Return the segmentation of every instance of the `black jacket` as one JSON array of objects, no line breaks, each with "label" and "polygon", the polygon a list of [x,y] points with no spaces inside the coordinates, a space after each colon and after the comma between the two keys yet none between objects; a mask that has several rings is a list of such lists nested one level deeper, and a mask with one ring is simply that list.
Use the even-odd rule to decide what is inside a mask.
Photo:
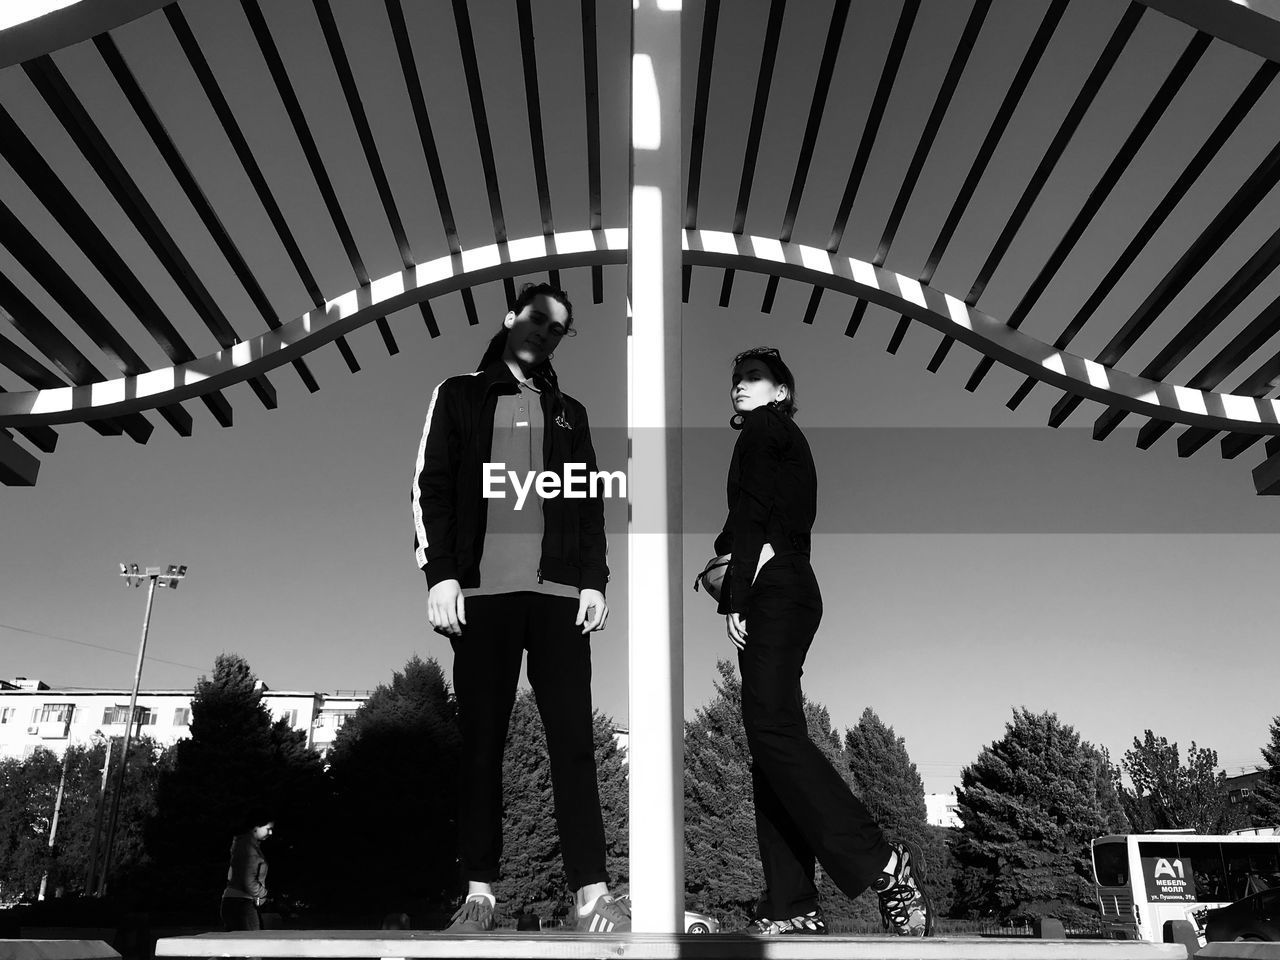
[{"label": "black jacket", "polygon": [[746,613],[756,568],[763,545],[771,542],[777,556],[795,553],[810,555],[810,536],[817,509],[817,474],[807,440],[792,419],[765,405],[748,412],[732,454],[727,483],[729,515],[714,547],[717,554],[733,553],[718,608],[721,613]]},{"label": "black jacket", "polygon": [[[518,393],[517,381],[504,362],[498,361],[477,373],[449,378],[434,388],[419,447],[412,495],[416,559],[430,586],[455,578],[463,588],[479,587],[487,517],[487,502],[482,495],[482,465],[489,459],[492,447],[492,426],[498,395]],[[558,496],[542,500],[544,526],[539,578],[584,589],[605,590],[608,578],[603,505],[601,497],[569,498]],[[540,394],[544,420],[543,469],[563,476],[564,463],[585,463],[588,474],[597,468],[584,405],[563,393],[564,409],[553,410],[553,392],[544,389]]]}]

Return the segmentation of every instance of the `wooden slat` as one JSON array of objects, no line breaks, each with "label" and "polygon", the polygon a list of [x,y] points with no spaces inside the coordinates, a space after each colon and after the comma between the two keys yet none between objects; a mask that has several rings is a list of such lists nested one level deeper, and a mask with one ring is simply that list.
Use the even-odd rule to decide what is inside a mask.
[{"label": "wooden slat", "polygon": [[[1280,64],[1267,62],[1263,64],[1205,141],[1109,270],[1101,282],[1055,341],[1054,345],[1058,350],[1066,348],[1148,243],[1246,116],[1280,71]],[[1080,399],[1066,395],[1056,403],[1049,423],[1056,426],[1078,406]],[[1166,286],[1162,283],[1138,312],[1143,311]],[[1172,270],[1166,279],[1171,286],[1176,277]]]},{"label": "wooden slat", "polygon": [[[720,0],[706,0],[703,16],[693,114],[690,137],[689,167],[686,176],[686,204],[684,224],[686,229],[696,229],[697,223],[706,120],[713,67],[715,43],[719,18]],[[684,298],[686,303],[688,296],[688,273],[686,270]],[[848,1],[838,0],[837,6]]]},{"label": "wooden slat", "polygon": [[[1207,49],[1212,38],[1206,33],[1197,33],[1191,40],[1129,134],[1046,261],[1007,319],[1011,326],[1020,326],[1063,264],[1148,137]],[[991,364],[989,358],[984,358],[971,376],[968,389],[976,388],[989,370]]]},{"label": "wooden slat", "polygon": [[[0,202],[0,241],[36,282],[40,284],[78,326],[129,376],[146,372],[146,365],[56,261],[35,239],[4,204]],[[27,339],[57,363],[65,362],[77,375],[68,377],[81,385],[105,379],[81,353],[73,347],[5,277],[0,276],[0,303],[16,320],[21,316],[28,329],[34,328],[35,337],[22,330]],[[153,428],[140,414],[131,420],[121,419],[121,426],[138,442],[145,442]],[[172,416],[178,419],[175,428],[182,422],[176,412]]]},{"label": "wooden slat", "polygon": [[[470,17],[466,0],[454,0],[452,4],[460,54],[463,66],[479,153],[489,204],[495,240],[499,243],[507,242],[507,233],[496,168],[496,161],[493,148]],[[508,276],[502,281],[508,304],[515,301],[514,282]]]},{"label": "wooden slat", "polygon": [[[1132,35],[1145,9],[1141,4],[1132,0],[1129,4],[1055,134],[1003,228],[963,302],[972,307],[978,302],[1073,136]],[[981,361],[964,386],[966,390],[974,391],[990,369],[990,361],[984,365]]]},{"label": "wooden slat", "polygon": [[[1178,332],[1141,371],[1141,375],[1153,379],[1166,379],[1183,359],[1221,324],[1280,264],[1280,230],[1277,230],[1255,253]],[[1124,418],[1125,412],[1109,409],[1095,423],[1094,435],[1096,439],[1104,439]]]},{"label": "wooden slat", "polygon": [[[106,33],[94,38],[94,44],[145,129],[229,265],[269,327],[277,328],[280,324],[263,289],[216,213],[111,37]],[[269,409],[275,408],[275,394],[266,380],[255,378],[256,392]],[[317,388],[304,360],[298,359],[292,364],[305,384],[312,393]]]},{"label": "wooden slat", "polygon": [[27,451],[10,436],[7,431],[0,431],[0,482],[7,486],[33,486],[36,482],[40,466],[39,459]]},{"label": "wooden slat", "polygon": [[[919,276],[921,284],[930,283],[936,270],[1011,119],[1065,11],[1068,0],[1053,0],[1041,21],[969,169]],[[954,342],[951,338],[943,337],[928,365],[929,372],[937,372]]]},{"label": "wooden slat", "polygon": [[[436,201],[449,253],[458,254],[462,250],[436,142],[400,0],[384,0],[389,21],[416,126]],[[431,337],[439,337],[439,328],[430,306],[425,300],[418,307]]]},{"label": "wooden slat", "polygon": [[[759,66],[752,111],[743,156],[743,160],[733,222],[732,231],[739,234],[743,232],[753,184],[764,120],[771,87],[786,0],[771,0],[768,18]],[[730,270],[725,272],[721,292],[721,306],[728,306],[732,290],[734,273]],[[766,302],[771,305],[772,298],[766,295]],[[769,309],[761,308],[767,313]]]},{"label": "wooden slat", "polygon": [[[360,255],[328,174],[278,50],[261,10],[256,0],[241,0],[241,6],[272,79],[321,196],[332,224],[346,253],[358,283],[362,285],[368,284],[370,278]],[[348,343],[344,339],[338,341],[338,347],[351,372],[358,372],[359,365]],[[385,326],[385,317],[380,322]]]},{"label": "wooden slat", "polygon": [[[580,960],[609,957],[621,960],[735,960],[744,956],[765,960],[1186,960],[1184,945],[1124,941],[1082,940],[1060,941],[1015,938],[942,937],[921,940],[917,938],[822,936],[750,937],[730,934],[706,935],[625,933],[584,935],[551,930],[533,934],[500,931],[466,938],[427,931],[263,931],[252,933],[214,933],[191,937],[160,938],[156,946],[156,956],[198,957],[239,956],[334,958],[338,957],[493,958],[562,958]],[[1224,947],[1257,946],[1253,944],[1212,944]]]},{"label": "wooden slat", "polygon": [[[595,0],[580,0],[584,79],[584,98],[588,179],[588,223],[591,230],[602,229],[600,106],[598,74],[598,44]],[[603,300],[603,268],[597,265],[591,268],[593,303],[600,304]]]}]

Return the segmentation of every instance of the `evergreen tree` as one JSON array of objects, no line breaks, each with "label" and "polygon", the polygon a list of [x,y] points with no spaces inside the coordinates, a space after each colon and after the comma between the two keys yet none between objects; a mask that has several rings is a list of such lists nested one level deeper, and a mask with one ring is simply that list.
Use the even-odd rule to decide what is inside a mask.
[{"label": "evergreen tree", "polygon": [[962,870],[958,891],[960,906],[972,915],[1007,917],[1052,916],[1076,920],[1094,912],[1089,843],[1095,836],[1126,831],[1105,756],[1051,713],[1033,714],[1024,708],[1015,711],[1003,738],[984,748],[974,763],[963,770],[958,799],[962,825],[954,849]]},{"label": "evergreen tree", "polygon": [[1225,773],[1219,771],[1216,751],[1191,744],[1185,764],[1181,763],[1178,745],[1146,729],[1142,741],[1135,737],[1132,749],[1126,751],[1123,765],[1133,784],[1133,790],[1124,789],[1121,795],[1127,815],[1136,832],[1149,832],[1155,829],[1191,828],[1200,833],[1223,833],[1245,824],[1236,822],[1240,817],[1231,807],[1225,785]]},{"label": "evergreen tree", "polygon": [[729,660],[721,659],[716,663],[720,679],[715,685],[716,697],[696,710],[694,719],[685,723],[684,740],[685,763],[684,803],[686,906],[719,915],[732,928],[744,925],[753,912],[762,887],[751,787],[750,760],[741,714],[741,684]]},{"label": "evergreen tree", "polygon": [[895,735],[893,728],[885,725],[869,706],[864,711],[857,724],[847,731],[845,741],[846,759],[862,800],[886,834],[913,840],[923,845],[927,842],[927,817],[922,780],[907,751],[904,739]]},{"label": "evergreen tree", "polygon": [[184,905],[216,903],[225,882],[229,848],[234,834],[256,810],[273,817],[277,828],[265,851],[271,869],[269,887],[279,904],[306,896],[307,884],[316,877],[318,860],[324,856],[324,825],[327,791],[319,756],[306,746],[306,735],[283,720],[274,721],[262,700],[262,689],[245,660],[236,654],[218,655],[212,677],[200,677],[192,700],[191,737],[176,744],[172,767],[160,777],[156,798],[156,814],[146,830],[146,849],[154,864],[146,883],[153,904],[165,900]]},{"label": "evergreen tree", "polygon": [[457,780],[460,743],[455,704],[440,665],[432,658],[424,662],[415,655],[387,684],[378,685],[367,701],[341,726],[328,757],[334,800],[334,828],[327,833],[330,861],[343,864],[342,871],[328,871],[322,898],[330,907],[354,907],[375,916],[404,911],[412,915],[453,896],[457,882],[456,853]]},{"label": "evergreen tree", "polygon": [[[929,829],[922,780],[908,753],[905,742],[868,707],[864,711],[857,724],[846,732],[845,757],[858,793],[873,817],[888,837],[912,840],[919,844],[928,864],[929,892],[938,916],[949,913],[951,898],[944,865],[950,857],[942,836]],[[878,917],[878,907],[874,896],[867,894],[861,914]]]},{"label": "evergreen tree", "polygon": [[[513,914],[528,911],[543,917],[566,914],[574,900],[564,872],[561,846],[555,817],[550,765],[545,732],[532,690],[521,690],[513,707],[503,762],[503,856],[499,880],[493,885],[498,902]],[[597,710],[593,716],[597,777],[606,837],[606,867],[612,892],[621,892],[627,883],[628,790],[625,754],[618,746],[609,720]]]},{"label": "evergreen tree", "polygon": [[1270,727],[1270,742],[1261,751],[1266,764],[1257,768],[1262,775],[1255,788],[1256,806],[1253,817],[1253,826],[1280,826],[1280,715],[1272,719]]}]

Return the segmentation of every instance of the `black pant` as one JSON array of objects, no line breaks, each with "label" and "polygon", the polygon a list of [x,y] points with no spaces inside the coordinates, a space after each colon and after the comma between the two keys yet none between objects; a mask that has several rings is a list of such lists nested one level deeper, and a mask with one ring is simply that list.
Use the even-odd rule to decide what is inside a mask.
[{"label": "black pant", "polygon": [[786,919],[814,910],[818,901],[815,883],[815,857],[839,888],[852,898],[863,892],[880,873],[892,854],[879,828],[863,804],[808,736],[800,683],[804,660],[822,617],[822,598],[812,569],[804,554],[775,555],[758,573],[746,615],[747,637],[745,648],[739,652],[744,726],[752,759],[752,777],[760,853],[767,888],[762,909],[768,919]]},{"label": "black pant", "polygon": [[573,623],[579,602],[575,599],[523,592],[468,598],[462,637],[453,639],[454,679],[463,743],[459,825],[459,843],[464,879],[490,883],[497,880],[502,848],[502,758],[524,650],[528,650],[528,674],[547,736],[556,817],[567,880],[571,889],[606,880],[604,832],[596,773],[591,698],[590,636]]},{"label": "black pant", "polygon": [[220,918],[226,931],[256,931],[261,929],[260,915],[253,900],[241,897],[225,897],[221,900],[220,909]]}]

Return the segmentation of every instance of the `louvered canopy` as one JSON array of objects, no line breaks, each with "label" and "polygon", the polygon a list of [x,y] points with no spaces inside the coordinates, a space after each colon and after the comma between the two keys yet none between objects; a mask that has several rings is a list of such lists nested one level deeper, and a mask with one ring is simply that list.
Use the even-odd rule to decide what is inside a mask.
[{"label": "louvered canopy", "polygon": [[[0,471],[7,483],[31,483],[65,423],[145,442],[157,425],[188,436],[197,416],[232,424],[228,387],[247,382],[255,402],[271,409],[283,377],[322,389],[307,360],[315,350],[338,351],[347,370],[360,369],[349,334],[373,323],[377,348],[396,353],[398,325],[418,322],[440,336],[432,303],[454,297],[474,324],[476,288],[571,269],[589,269],[596,303],[604,297],[604,271],[626,271],[630,4],[601,0],[272,0],[83,2],[0,33]],[[868,313],[892,315],[891,353],[914,321],[938,331],[929,369],[965,364],[968,390],[992,389],[988,373],[999,362],[1025,378],[1006,402],[1016,408],[1038,392],[1053,426],[1088,417],[1099,440],[1127,420],[1145,449],[1168,433],[1180,456],[1253,453],[1257,491],[1280,491],[1280,276],[1280,197],[1272,196],[1280,171],[1280,4],[1226,0],[963,0],[958,3],[741,0],[684,3],[685,288],[704,270],[719,284],[720,302],[771,312],[780,283],[809,288],[805,323],[832,297],[847,308],[847,337],[869,337]],[[765,275],[763,300],[746,303],[740,272]]]}]

